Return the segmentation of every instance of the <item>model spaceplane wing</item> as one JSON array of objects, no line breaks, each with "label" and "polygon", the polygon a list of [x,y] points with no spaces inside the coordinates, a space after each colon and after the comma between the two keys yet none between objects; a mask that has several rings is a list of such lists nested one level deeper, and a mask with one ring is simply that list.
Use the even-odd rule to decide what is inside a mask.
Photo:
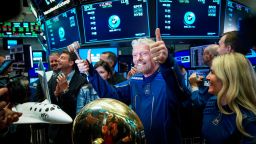
[{"label": "model spaceplane wing", "polygon": [[54,104],[51,104],[47,80],[45,71],[43,65],[42,61],[40,59],[38,72],[43,91],[46,98],[43,102],[28,102],[14,106],[11,110],[22,113],[21,118],[20,116],[18,122],[14,122],[14,124],[25,124],[42,123],[61,124],[63,124],[72,123],[73,119],[58,106]]}]

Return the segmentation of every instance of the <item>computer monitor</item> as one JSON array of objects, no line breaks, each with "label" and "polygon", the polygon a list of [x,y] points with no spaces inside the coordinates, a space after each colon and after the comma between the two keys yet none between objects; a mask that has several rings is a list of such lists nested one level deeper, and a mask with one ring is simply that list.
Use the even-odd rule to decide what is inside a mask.
[{"label": "computer monitor", "polygon": [[190,47],[190,52],[191,64],[191,68],[200,68],[204,67],[207,68],[208,66],[204,64],[203,59],[203,55],[204,49],[209,45],[198,45],[200,46],[196,46]]},{"label": "computer monitor", "polygon": [[[34,64],[32,68],[29,69],[28,73],[30,78],[38,78],[38,73],[35,71],[38,70],[38,63],[37,63],[35,64]],[[45,71],[49,70],[49,64],[45,62],[43,63],[45,70]]]},{"label": "computer monitor", "polygon": [[[83,59],[87,59],[87,53],[90,48],[91,50],[91,55],[92,63],[93,65],[100,60],[100,55],[104,52],[108,51],[113,52],[118,58],[118,48],[114,47],[85,47],[87,48],[83,48],[77,49],[80,51],[78,51],[81,58]],[[118,72],[118,63],[117,63],[114,69],[114,70]]]},{"label": "computer monitor", "polygon": [[225,14],[224,25],[224,29],[223,31],[224,33],[230,31],[239,30],[239,24],[242,19],[249,16],[251,13],[251,12],[250,8],[237,2],[230,0],[226,0]]},{"label": "computer monitor", "polygon": [[147,0],[134,0],[130,1],[122,0],[111,0],[113,1],[108,1],[90,4],[82,5],[81,9],[82,11],[83,23],[85,39],[85,43],[104,42],[115,40],[127,40],[136,38],[141,37],[150,37],[149,17],[148,12],[148,4]]},{"label": "computer monitor", "polygon": [[12,22],[12,36],[15,37],[37,37],[37,36],[40,32],[40,28],[39,24],[38,24],[34,22]]},{"label": "computer monitor", "polygon": [[39,24],[35,22],[0,22],[0,36],[3,37],[10,38],[10,37],[14,38],[14,37],[18,38],[25,37],[37,37],[37,36],[41,30]]},{"label": "computer monitor", "polygon": [[32,51],[32,59],[34,63],[37,62],[39,62],[41,59],[44,63],[46,60],[46,55],[45,51]]},{"label": "computer monitor", "polygon": [[177,63],[180,65],[184,66],[186,68],[190,68],[191,64],[190,63],[190,50],[180,50],[182,51],[177,51],[174,53],[174,57]]},{"label": "computer monitor", "polygon": [[13,48],[13,47],[17,47],[17,45],[19,45],[23,44],[23,39],[21,38],[2,38],[3,49],[5,50],[9,50]]},{"label": "computer monitor", "polygon": [[8,41],[7,39],[7,48],[10,49],[10,48],[18,45],[18,40],[13,39],[9,39]]},{"label": "computer monitor", "polygon": [[77,13],[75,8],[73,8],[61,14],[60,14],[45,21],[46,31],[47,34],[48,48],[52,51],[63,48],[69,45],[75,41],[81,41],[80,38],[80,34],[79,27],[77,19]]},{"label": "computer monitor", "polygon": [[221,5],[221,0],[156,0],[156,26],[161,29],[162,38],[192,39],[197,38],[197,39],[208,38],[218,38],[220,33],[220,27]]},{"label": "computer monitor", "polygon": [[72,6],[75,2],[75,0],[31,0],[31,2],[35,8],[36,8],[38,13],[46,16],[51,14],[55,12],[53,11],[59,11],[59,9],[63,9],[62,10]]},{"label": "computer monitor", "polygon": [[248,54],[246,54],[246,59],[247,57],[253,66],[256,65],[256,51],[253,49],[252,48]]}]

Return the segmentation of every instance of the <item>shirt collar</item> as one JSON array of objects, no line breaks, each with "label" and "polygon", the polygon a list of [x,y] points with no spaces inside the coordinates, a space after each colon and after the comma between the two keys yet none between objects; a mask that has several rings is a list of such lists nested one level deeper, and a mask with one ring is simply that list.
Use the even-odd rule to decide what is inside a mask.
[{"label": "shirt collar", "polygon": [[67,75],[67,79],[68,83],[70,82],[75,72],[75,70],[73,70]]}]

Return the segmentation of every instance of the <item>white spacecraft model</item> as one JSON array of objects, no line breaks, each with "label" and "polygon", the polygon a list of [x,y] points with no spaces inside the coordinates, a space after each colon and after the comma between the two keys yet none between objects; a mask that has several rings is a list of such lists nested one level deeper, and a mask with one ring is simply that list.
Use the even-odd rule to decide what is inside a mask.
[{"label": "white spacecraft model", "polygon": [[42,102],[28,102],[21,104],[19,104],[12,108],[13,111],[21,112],[22,114],[22,115],[17,122],[13,123],[16,124],[23,124],[42,123],[61,124],[73,123],[72,122],[72,118],[62,110],[61,111],[60,107],[54,104],[52,104],[46,99]]},{"label": "white spacecraft model", "polygon": [[22,113],[22,115],[17,122],[14,122],[14,124],[28,124],[41,123],[60,124],[65,124],[72,123],[73,119],[58,106],[54,104],[51,104],[50,99],[47,80],[42,61],[40,61],[39,64],[39,71],[38,73],[40,77],[40,80],[44,94],[46,98],[43,102],[28,102],[14,106],[11,110]]}]

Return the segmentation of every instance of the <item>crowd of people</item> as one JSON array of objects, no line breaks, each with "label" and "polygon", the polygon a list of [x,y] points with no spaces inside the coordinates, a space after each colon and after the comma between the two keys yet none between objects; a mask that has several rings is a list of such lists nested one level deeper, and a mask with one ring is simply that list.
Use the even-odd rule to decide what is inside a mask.
[{"label": "crowd of people", "polygon": [[[256,46],[252,38],[244,40],[247,31],[243,26],[240,31],[233,31],[225,33],[221,36],[219,43],[210,45],[204,49],[203,58],[204,63],[209,67],[209,73],[206,78],[194,73],[189,76],[189,85],[185,85],[184,74],[178,66],[172,54],[161,37],[160,29],[157,28],[155,32],[155,39],[147,38],[141,38],[135,39],[131,42],[134,67],[128,74],[127,79],[113,69],[117,62],[117,58],[112,52],[106,52],[101,55],[100,60],[93,66],[91,62],[90,52],[86,60],[79,60],[75,53],[64,50],[60,53],[52,53],[49,57],[49,61],[52,71],[52,75],[48,82],[50,98],[51,103],[58,105],[64,111],[74,119],[85,105],[96,99],[103,98],[111,98],[119,100],[130,106],[136,113],[139,117],[144,127],[146,140],[147,144],[164,143],[181,144],[184,137],[181,127],[181,114],[180,110],[187,107],[183,103],[189,103],[194,108],[199,110],[201,120],[197,127],[201,132],[200,136],[204,142],[211,144],[224,144],[231,143],[256,144],[256,76],[253,68],[250,62],[244,55],[250,50],[248,45],[243,44],[245,41],[249,43],[251,48],[255,48]],[[44,126],[47,135],[46,142],[56,144],[65,143],[72,144],[72,123],[70,124],[58,125],[50,124]],[[0,136],[3,137],[8,133],[8,128],[14,122],[18,121],[22,113],[14,112],[5,100],[0,100]],[[43,101],[45,98],[39,83],[38,84],[35,101]],[[8,88],[4,87],[0,89],[0,97],[8,93]],[[245,20],[241,22],[245,25],[249,21]],[[208,81],[208,84],[203,83],[204,79]]]},{"label": "crowd of people", "polygon": [[[114,88],[101,78],[93,68],[89,62],[78,60],[76,62],[81,73],[89,73],[88,79],[92,84],[94,88],[98,93],[99,97],[108,97],[117,99],[131,105],[131,106],[140,117],[144,126],[146,135],[147,143],[181,143],[181,138],[179,128],[179,123],[177,119],[179,107],[181,103],[179,96],[175,93],[174,86],[180,80],[173,78],[176,76],[171,72],[175,65],[173,60],[160,36],[160,32],[158,28],[156,31],[156,42],[149,39],[139,39],[132,42],[133,49],[132,53],[136,71],[132,70],[134,74],[130,78],[128,82]],[[237,84],[231,81],[235,79],[227,76],[231,75],[242,76],[243,72],[239,67],[239,62],[246,61],[247,65],[244,65],[244,71],[247,71],[247,76],[253,79],[255,74],[250,63],[244,56],[248,50],[244,50],[240,45],[238,32],[232,31],[223,34],[219,41],[219,45],[209,45],[204,51],[204,63],[209,66],[211,70],[209,74],[206,78],[209,82],[209,86],[200,87],[203,78],[193,73],[189,78],[191,89],[191,93],[190,98],[194,106],[203,106],[203,117],[201,125],[202,129],[202,136],[207,143],[226,143],[230,142],[237,143],[255,143],[255,131],[246,126],[255,127],[255,98],[250,94],[245,94],[244,88],[237,83],[238,87],[232,87],[231,84]],[[226,133],[219,133],[218,137],[214,137],[215,130],[222,131],[226,130],[222,122],[232,124],[228,128]],[[237,60],[229,60],[230,68],[227,70],[224,64],[232,57]],[[229,103],[223,103],[224,100],[218,97],[229,97]],[[218,72],[223,74],[221,77],[212,70],[218,67]],[[251,91],[254,87],[254,83],[242,85],[244,86],[251,85]],[[239,100],[242,94],[247,102]],[[223,60],[222,65],[214,63]],[[175,70],[175,75],[179,75],[179,70]],[[240,137],[236,139],[233,138],[234,135]],[[162,89],[157,89],[156,84]],[[220,58],[225,57],[225,61]],[[188,90],[183,84],[184,89]],[[165,121],[164,126],[161,122]],[[230,84],[226,85],[228,81]],[[243,124],[245,120],[246,125]],[[164,136],[169,136],[168,138]]]}]

